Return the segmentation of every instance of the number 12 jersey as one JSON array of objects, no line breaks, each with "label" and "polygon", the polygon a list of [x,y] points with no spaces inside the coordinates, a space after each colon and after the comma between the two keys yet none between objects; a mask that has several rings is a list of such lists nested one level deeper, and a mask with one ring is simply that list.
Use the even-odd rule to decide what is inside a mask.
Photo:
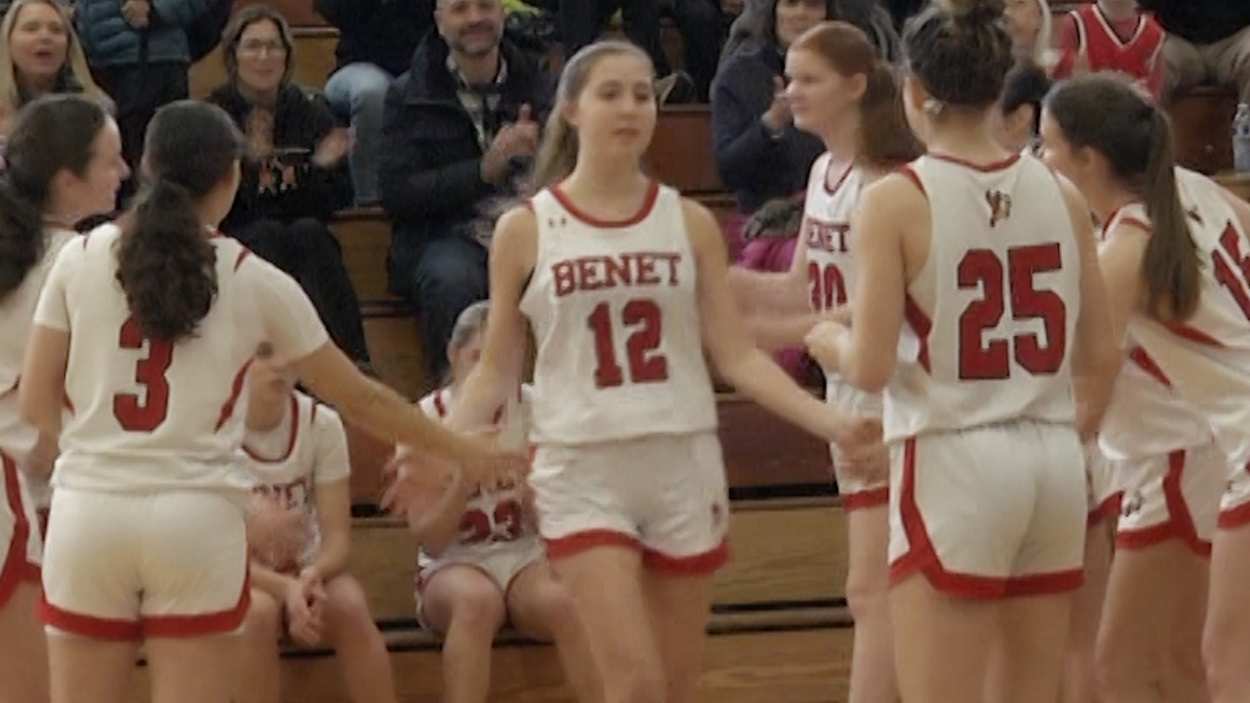
[{"label": "number 12 jersey", "polygon": [[629,220],[606,222],[581,212],[556,186],[539,192],[530,202],[538,224],[537,255],[533,274],[519,305],[532,324],[538,347],[534,376],[532,441],[537,444],[586,444],[657,434],[682,434],[709,430],[716,427],[715,401],[703,353],[694,252],[687,236],[681,197],[676,191],[653,182],[638,213]]}]

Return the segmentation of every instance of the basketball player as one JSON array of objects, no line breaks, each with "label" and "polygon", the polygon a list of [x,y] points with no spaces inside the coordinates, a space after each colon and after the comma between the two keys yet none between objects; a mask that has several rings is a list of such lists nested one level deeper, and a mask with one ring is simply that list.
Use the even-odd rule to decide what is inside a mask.
[{"label": "basketball player", "polygon": [[241,647],[235,700],[241,703],[277,703],[280,699],[278,642],[285,634],[306,647],[325,643],[334,648],[351,701],[358,703],[392,703],[397,700],[388,652],[370,613],[364,590],[346,569],[351,545],[350,468],[346,437],[339,414],[295,389],[292,374],[275,366],[272,359],[256,359],[249,370],[249,399],[243,448],[248,457],[247,466],[255,483],[255,502],[291,520],[288,527],[294,533],[281,550],[257,550],[265,538],[255,539],[257,514],[249,522],[249,544],[252,550],[250,607],[245,621],[246,646]]},{"label": "basketball player", "polygon": [[[787,99],[799,129],[821,136],[827,150],[813,165],[804,203],[804,216],[791,270],[785,274],[759,273],[737,268],[730,269],[735,295],[749,316],[758,342],[783,348],[801,345],[808,330],[824,315],[849,315],[846,296],[854,287],[856,234],[850,230],[851,214],[864,187],[920,154],[920,149],[905,120],[894,79],[888,66],[877,59],[872,45],[860,30],[842,22],[827,22],[808,30],[792,44],[786,55]],[[887,468],[883,445],[879,463],[870,474],[862,467],[847,467],[833,445],[833,466],[848,525],[849,563],[846,590],[848,604],[855,619],[855,643],[850,682],[849,701],[894,701],[898,698],[890,639],[888,592],[888,510]],[[826,400],[844,413],[881,418],[881,395],[863,393],[832,373],[827,374]]]},{"label": "basketball player", "polygon": [[908,118],[930,153],[866,189],[851,229],[856,232],[856,292],[851,297],[853,327],[825,321],[810,334],[810,347],[821,363],[868,392],[886,388],[885,439],[892,444],[890,546],[894,643],[902,699],[911,702],[980,700],[1051,703],[1057,699],[1072,592],[1080,586],[1086,507],[1084,464],[1077,429],[1091,432],[1107,400],[1109,379],[1083,389],[1080,419],[1073,402],[1073,376],[1096,374],[1116,361],[1114,346],[1106,340],[1107,314],[1086,207],[1074,190],[1033,157],[1007,151],[994,139],[991,116],[1011,62],[1010,41],[1000,26],[1001,2],[975,0],[934,5],[909,22],[904,37],[909,72],[904,95]]},{"label": "basketball player", "polygon": [[742,327],[726,277],[726,257],[720,231],[710,212],[644,176],[639,165],[657,121],[652,66],[645,55],[629,43],[601,42],[582,49],[565,67],[536,167],[537,194],[528,206],[507,213],[497,228],[491,258],[492,299],[482,358],[462,388],[451,418],[452,427],[484,427],[517,386],[522,372],[527,319],[538,343],[534,377],[532,441],[538,445],[530,477],[548,555],[560,581],[569,588],[587,632],[608,701],[693,701],[701,668],[712,575],[727,560],[728,499],[716,423],[715,399],[702,352],[705,345],[723,378],[749,397],[821,437],[859,446],[876,439],[871,421],[850,421],[797,387],[751,340]]},{"label": "basketball player", "polygon": [[[1131,548],[1117,555],[1112,579],[1134,579],[1120,587],[1115,581],[1099,648],[1111,701],[1205,700],[1201,672],[1195,657],[1205,575],[1201,557],[1209,527],[1214,477],[1224,467],[1226,485],[1212,551],[1205,642],[1207,685],[1214,700],[1223,703],[1250,698],[1250,682],[1245,655],[1250,649],[1250,616],[1244,607],[1250,568],[1250,476],[1245,468],[1250,457],[1250,264],[1245,256],[1250,250],[1250,207],[1203,176],[1174,167],[1170,128],[1164,114],[1126,84],[1108,76],[1090,76],[1058,87],[1047,99],[1042,129],[1050,161],[1072,174],[1108,230],[1099,257],[1110,294],[1114,339],[1127,339],[1133,357],[1122,374],[1148,374],[1198,412],[1206,423],[1197,423],[1167,407],[1154,413],[1139,400],[1133,402],[1133,419],[1144,434],[1160,422],[1183,434],[1167,456],[1133,462],[1141,496],[1126,492],[1125,512],[1134,507],[1140,526],[1176,538],[1146,551],[1130,549],[1150,543],[1151,531],[1120,533]],[[1128,662],[1139,647],[1150,647],[1156,657],[1166,645],[1166,685],[1161,693],[1155,675],[1133,676],[1154,662]],[[1206,424],[1224,457],[1216,456],[1201,442]]]},{"label": "basketball player", "polygon": [[[444,483],[406,501],[411,525],[421,546],[415,588],[417,615],[422,624],[444,636],[443,655],[444,699],[450,703],[485,703],[490,689],[491,647],[495,636],[506,621],[528,637],[555,642],[567,675],[579,701],[597,701],[601,699],[600,685],[583,628],[566,589],[554,579],[537,533],[531,496],[524,484],[494,487],[467,484],[460,472],[452,470]],[[426,395],[418,404],[429,416],[446,421],[461,388],[480,356],[489,303],[481,300],[463,311],[456,321],[447,350],[451,368],[451,383]],[[507,402],[496,423],[509,446],[527,443],[529,402],[527,386],[517,402]]]},{"label": "basketball player", "polygon": [[0,181],[0,311],[0,493],[0,648],[6,653],[0,660],[0,703],[19,703],[48,701],[47,656],[44,634],[36,616],[41,542],[32,489],[46,483],[56,454],[56,437],[40,433],[20,419],[17,392],[22,363],[40,289],[60,248],[74,237],[73,225],[84,217],[110,211],[120,184],[129,173],[122,157],[118,127],[99,104],[79,97],[59,96],[33,102],[17,115],[6,149],[7,168]]},{"label": "basketball player", "polygon": [[1165,67],[1162,52],[1167,33],[1153,17],[1138,8],[1136,0],[1096,0],[1068,12],[1060,29],[1060,45],[1062,57],[1055,71],[1055,79],[1067,79],[1078,73],[1108,71],[1121,72],[1157,100],[1161,97]]},{"label": "basketball player", "polygon": [[140,642],[150,663],[153,701],[190,703],[227,701],[233,687],[233,637],[248,607],[247,550],[241,504],[250,487],[238,459],[246,407],[245,372],[253,355],[262,345],[293,368],[310,389],[338,406],[344,415],[388,440],[400,439],[464,462],[467,474],[485,479],[516,466],[515,460],[442,430],[392,392],[364,378],[328,338],[309,301],[291,279],[215,231],[237,190],[242,139],[228,116],[218,108],[184,100],[162,108],[148,130],[144,167],[151,188],[119,226],[104,226],[62,248],[41,295],[19,389],[24,417],[49,437],[60,435],[62,397],[75,409],[62,437],[44,562],[42,615],[48,627],[52,702],[122,701]]}]

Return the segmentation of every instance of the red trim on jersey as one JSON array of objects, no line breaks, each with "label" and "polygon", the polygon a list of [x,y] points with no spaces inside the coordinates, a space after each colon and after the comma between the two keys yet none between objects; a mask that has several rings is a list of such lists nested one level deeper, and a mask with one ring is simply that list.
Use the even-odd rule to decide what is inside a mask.
[{"label": "red trim on jersey", "polygon": [[905,177],[912,181],[922,194],[927,198],[927,192],[920,178],[910,164],[909,164],[898,167],[898,172]]},{"label": "red trim on jersey", "polygon": [[983,599],[998,599],[1006,597],[1059,593],[1078,589],[1084,580],[1081,568],[1067,571],[1011,577],[990,577],[949,571],[943,566],[931,540],[915,496],[916,442],[914,437],[905,439],[903,474],[899,506],[903,528],[909,544],[908,551],[890,564],[890,584],[896,586],[919,571],[936,590],[960,597]]},{"label": "red trim on jersey", "polygon": [[1088,512],[1087,517],[1087,526],[1093,526],[1098,524],[1107,519],[1119,514],[1122,504],[1123,492],[1116,492],[1106,498],[1098,505]]},{"label": "red trim on jersey", "polygon": [[712,574],[722,568],[727,562],[729,558],[729,549],[727,539],[720,541],[718,546],[708,551],[693,555],[678,557],[669,555],[654,549],[644,549],[643,565],[652,570],[668,574],[702,576]]},{"label": "red trim on jersey", "polygon": [[245,259],[253,253],[247,248],[243,247],[238,255],[234,264],[234,270],[237,271]]},{"label": "red trim on jersey", "polygon": [[847,512],[889,505],[889,490],[887,486],[848,493],[839,493],[843,510]]},{"label": "red trim on jersey", "polygon": [[245,379],[253,359],[249,358],[238,371],[232,383],[232,387],[230,395],[223,405],[220,411],[218,420],[214,428],[214,432],[219,431],[233,414],[236,405],[243,389]]},{"label": "red trim on jersey", "polygon": [[1021,153],[1015,153],[1002,160],[986,164],[978,164],[955,156],[938,153],[931,153],[927,155],[932,158],[962,166],[979,172],[990,173],[1003,170],[1012,166],[1019,161],[1021,157]]},{"label": "red trim on jersey", "polygon": [[283,463],[289,459],[296,444],[299,426],[299,406],[296,394],[292,393],[290,397],[290,409],[291,425],[288,443],[284,453],[276,458],[267,458],[254,451],[244,442],[242,446],[246,454],[252,459],[261,463],[274,464]]},{"label": "red trim on jersey", "polygon": [[1120,529],[1116,537],[1116,547],[1127,549],[1140,549],[1155,545],[1173,538],[1181,539],[1196,555],[1209,558],[1212,547],[1211,542],[1199,538],[1192,516],[1182,491],[1186,452],[1181,449],[1168,454],[1169,469],[1162,483],[1168,518],[1164,523],[1141,529]]},{"label": "red trim on jersey", "polygon": [[827,194],[832,195],[836,194],[841,187],[849,177],[855,165],[853,160],[847,164],[843,171],[831,187],[829,177],[833,165],[833,159],[831,158],[827,165],[822,183],[824,189]]},{"label": "red trim on jersey", "polygon": [[241,626],[250,605],[250,568],[245,574],[241,591],[237,602],[233,607],[223,611],[192,615],[169,615],[142,617],[141,624],[145,638],[188,638],[233,632]]},{"label": "red trim on jersey", "polygon": [[39,605],[39,615],[45,624],[67,633],[102,640],[127,641],[139,641],[143,639],[143,631],[141,623],[137,621],[104,618],[81,614],[61,609],[49,602],[45,593]]},{"label": "red trim on jersey", "polygon": [[446,389],[437,389],[433,395],[433,404],[440,420],[446,418],[447,414],[447,409],[442,397]]},{"label": "red trim on jersey", "polygon": [[1107,17],[1097,3],[1091,3],[1085,7],[1071,12],[1079,17],[1082,12],[1086,12],[1101,25],[1107,36],[1115,42],[1120,48],[1124,48],[1133,43],[1140,37],[1146,25],[1145,15],[1139,14],[1133,30],[1127,38],[1122,37],[1118,29],[1111,19]]},{"label": "red trim on jersey", "polygon": [[1165,386],[1171,387],[1170,380],[1164,372],[1142,347],[1138,346],[1132,349],[1129,353],[1129,359],[1136,365],[1148,374]]},{"label": "red trim on jersey", "polygon": [[1143,220],[1137,218],[1126,216],[1120,220],[1119,224],[1121,224],[1136,227],[1142,230],[1149,235],[1153,233],[1153,228],[1151,224]]},{"label": "red trim on jersey", "polygon": [[1145,231],[1149,235],[1154,231],[1150,223],[1134,217],[1127,216],[1121,220],[1117,219],[1122,210],[1131,205],[1142,203],[1139,201],[1130,201],[1112,211],[1103,225],[1100,239],[1105,240],[1113,226],[1124,224],[1137,227]]},{"label": "red trim on jersey", "polygon": [[606,529],[594,529],[572,533],[563,537],[552,539],[542,538],[545,544],[548,561],[576,555],[593,548],[607,546],[615,546],[642,550],[642,545],[636,537],[617,531]]},{"label": "red trim on jersey", "polygon": [[931,372],[928,339],[932,327],[932,323],[928,316],[908,293],[905,299],[904,319],[919,340],[920,348],[917,357],[918,361],[926,372]]},{"label": "red trim on jersey", "polygon": [[1220,341],[1197,329],[1189,326],[1183,323],[1169,323],[1164,326],[1171,332],[1189,341],[1207,346],[1222,347],[1223,345]]},{"label": "red trim on jersey", "polygon": [[639,224],[649,216],[658,198],[659,190],[659,182],[652,180],[649,185],[640,209],[632,216],[623,220],[605,220],[597,218],[578,208],[560,189],[559,185],[553,185],[550,189],[553,196],[572,216],[593,227],[604,228],[618,228],[627,227]]},{"label": "red trim on jersey", "polygon": [[14,523],[4,562],[0,567],[0,609],[6,604],[19,584],[24,581],[38,583],[40,576],[39,567],[27,561],[26,552],[31,528],[24,509],[16,462],[6,454],[0,451],[0,463],[3,473],[3,487],[8,508],[13,515]]}]

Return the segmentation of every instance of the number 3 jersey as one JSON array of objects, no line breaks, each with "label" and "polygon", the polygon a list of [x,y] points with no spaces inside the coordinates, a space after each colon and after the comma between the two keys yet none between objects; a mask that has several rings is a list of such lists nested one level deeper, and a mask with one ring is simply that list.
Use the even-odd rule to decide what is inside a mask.
[{"label": "number 3 jersey", "polygon": [[580,211],[556,186],[542,191],[531,200],[538,227],[536,264],[519,306],[532,324],[538,347],[534,374],[533,443],[574,445],[625,439],[654,434],[685,434],[715,429],[717,420],[713,392],[703,354],[696,262],[686,229],[681,196],[674,190],[653,182],[639,213],[625,221],[600,221]]},{"label": "number 3 jersey", "polygon": [[904,170],[926,194],[932,222],[927,262],[907,288],[898,368],[885,393],[885,434],[888,442],[929,432],[956,430],[1022,419],[1071,424],[1075,417],[1070,366],[1073,335],[1080,310],[1080,250],[1056,176],[1037,159],[1023,154],[985,168],[934,155],[921,157]]},{"label": "number 3 jersey", "polygon": [[215,272],[218,291],[206,316],[199,323],[194,334],[175,343],[147,338],[130,314],[126,298],[116,277],[120,229],[107,224],[63,247],[44,287],[36,313],[35,323],[69,333],[69,351],[64,390],[73,414],[64,427],[53,486],[86,490],[138,491],[175,488],[237,491],[241,497],[251,486],[241,450],[246,410],[246,370],[261,341],[270,343],[278,360],[304,358],[327,342],[328,336],[309,300],[291,278],[229,238],[216,235],[207,240],[215,252]]}]

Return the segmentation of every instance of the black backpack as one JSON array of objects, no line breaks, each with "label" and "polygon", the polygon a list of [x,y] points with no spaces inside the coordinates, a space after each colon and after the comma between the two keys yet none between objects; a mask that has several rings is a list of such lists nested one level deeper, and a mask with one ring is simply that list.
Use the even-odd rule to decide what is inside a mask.
[{"label": "black backpack", "polygon": [[221,40],[222,33],[231,15],[233,7],[233,0],[209,0],[209,9],[185,30],[188,41],[191,63],[195,63],[212,52]]}]

